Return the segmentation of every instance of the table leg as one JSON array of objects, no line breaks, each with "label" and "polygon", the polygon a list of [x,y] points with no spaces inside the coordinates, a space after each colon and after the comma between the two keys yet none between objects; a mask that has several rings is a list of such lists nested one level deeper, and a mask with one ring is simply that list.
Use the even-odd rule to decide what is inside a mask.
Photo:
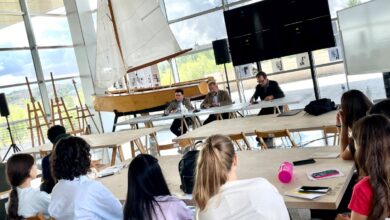
[{"label": "table leg", "polygon": [[112,155],[111,162],[111,166],[114,166],[115,164],[116,157],[117,151],[117,146],[116,146],[112,148]]},{"label": "table leg", "polygon": [[121,144],[118,148],[119,152],[119,156],[122,163],[125,159],[124,160],[124,155],[123,150]]},{"label": "table leg", "polygon": [[134,141],[131,141],[130,143],[132,158],[136,157],[135,156],[135,152],[134,145]]}]

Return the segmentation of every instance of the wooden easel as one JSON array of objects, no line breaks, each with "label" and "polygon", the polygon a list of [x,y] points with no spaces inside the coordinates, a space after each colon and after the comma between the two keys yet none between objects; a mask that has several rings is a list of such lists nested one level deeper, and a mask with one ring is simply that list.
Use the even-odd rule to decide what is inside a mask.
[{"label": "wooden easel", "polygon": [[[66,133],[74,134],[83,132],[79,130],[75,130],[71,120],[71,118],[69,114],[65,104],[62,97],[58,98],[55,86],[53,76],[51,71],[50,75],[54,93],[54,99],[55,100],[51,99],[51,121],[52,125],[55,125],[57,121],[60,121],[60,125],[64,127],[64,120],[68,120],[69,126],[70,124],[71,131],[70,131]],[[65,113],[66,117],[62,117],[63,112]],[[56,114],[58,115],[58,119],[56,118]]]},{"label": "wooden easel", "polygon": [[95,115],[91,114],[91,113],[87,105],[86,104],[84,105],[82,104],[80,96],[77,89],[75,80],[73,78],[72,80],[77,96],[80,107],[80,109],[76,104],[77,120],[78,118],[79,129],[82,130],[83,130],[83,134],[91,134],[90,127],[90,126],[88,123],[87,118],[90,117],[98,133],[100,133],[100,131],[93,117]]},{"label": "wooden easel", "polygon": [[[41,145],[45,143],[45,140],[44,135],[42,130],[42,126],[46,126],[48,130],[49,124],[45,113],[40,103],[40,102],[35,100],[32,94],[31,88],[27,77],[25,77],[27,85],[31,103],[27,103],[27,109],[28,113],[29,125],[28,129],[30,129],[30,133],[31,137],[32,147],[35,147],[34,131],[33,131],[35,128],[37,135],[38,145]],[[44,119],[42,125],[41,123],[40,116]]]}]

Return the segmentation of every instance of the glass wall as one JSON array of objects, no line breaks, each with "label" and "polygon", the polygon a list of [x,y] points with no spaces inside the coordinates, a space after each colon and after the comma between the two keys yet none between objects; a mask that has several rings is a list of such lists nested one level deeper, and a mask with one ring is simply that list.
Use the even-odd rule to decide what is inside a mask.
[{"label": "glass wall", "polygon": [[[214,40],[226,38],[226,30],[222,10],[222,0],[214,1],[188,1],[164,0],[167,17],[173,32],[179,43],[182,48],[193,48],[193,53],[176,58],[176,62],[178,67],[178,74],[181,81],[185,81],[210,76],[214,76],[219,83],[225,81],[223,65],[217,66],[215,63],[211,44]],[[320,92],[320,96],[330,98],[339,104],[341,94],[347,90],[347,83],[340,45],[340,38],[337,23],[337,11],[349,7],[368,1],[369,0],[328,0],[331,14],[333,21],[333,27],[336,43],[336,47],[313,51],[314,60],[316,67]],[[295,95],[295,94],[307,96],[306,103],[314,98],[314,93],[311,73],[307,66],[300,66],[299,63],[302,56],[293,55],[273,60],[262,61],[261,66],[262,70],[269,74],[271,79],[277,80],[281,85],[282,89],[288,94]],[[365,91],[369,91],[373,99],[384,98],[383,81],[379,73],[352,77],[348,76],[350,88],[355,88]],[[257,72],[253,71],[251,76],[244,78],[242,82],[246,99],[248,100],[253,93],[256,85],[256,80],[253,75]],[[246,0],[230,0],[225,2],[225,6],[229,8],[237,7],[255,2]],[[235,74],[232,65],[228,63],[227,68],[230,80],[235,80]],[[282,69],[275,68],[275,63],[280,61]],[[292,106],[296,108],[304,107],[304,103],[300,105]],[[366,84],[360,83],[367,80],[371,83]],[[382,85],[375,88],[374,84]],[[159,65],[160,73],[162,65]],[[307,54],[304,59],[308,59]]]},{"label": "glass wall", "polygon": [[[27,148],[31,147],[31,142],[30,131],[28,128],[28,118],[27,103],[31,105],[30,94],[24,77],[28,77],[33,98],[42,105],[50,103],[50,100],[54,98],[54,92],[50,78],[50,74],[52,71],[58,96],[63,98],[69,112],[73,117],[73,123],[77,129],[77,126],[75,106],[79,104],[72,79],[75,80],[82,102],[84,103],[84,96],[82,92],[78,66],[76,60],[75,53],[63,0],[28,0],[26,1],[30,16],[31,27],[26,27],[23,16],[25,12],[21,10],[19,0],[10,0],[6,1],[0,1],[0,7],[3,13],[0,16],[0,92],[5,94],[8,102],[8,106],[11,113],[9,117],[12,132],[17,145],[23,148]],[[0,135],[1,137],[0,148],[2,152],[11,144],[6,126],[4,117],[0,117]],[[36,45],[30,45],[27,36],[30,29],[29,36],[34,37]],[[46,80],[46,83],[41,83],[39,87],[36,80],[40,78]],[[49,92],[43,96],[40,95],[45,91]],[[48,96],[49,100],[41,98]],[[39,65],[33,61],[40,61]],[[32,51],[37,50],[38,54]]]}]

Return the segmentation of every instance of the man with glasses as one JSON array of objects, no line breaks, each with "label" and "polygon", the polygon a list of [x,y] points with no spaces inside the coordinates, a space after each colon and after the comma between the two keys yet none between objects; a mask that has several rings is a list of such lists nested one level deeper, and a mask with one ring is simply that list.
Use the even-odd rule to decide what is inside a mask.
[{"label": "man with glasses", "polygon": [[[268,101],[278,98],[281,98],[285,96],[283,92],[276,81],[270,80],[267,77],[266,73],[260,71],[256,76],[258,84],[256,87],[254,95],[251,97],[250,102],[252,104],[256,103],[256,100],[260,97],[261,100]],[[272,107],[268,107],[270,108],[262,108],[258,114],[258,115],[262,115],[273,114],[274,112],[274,108]],[[278,108],[282,110],[282,106],[278,106],[280,107]]]}]

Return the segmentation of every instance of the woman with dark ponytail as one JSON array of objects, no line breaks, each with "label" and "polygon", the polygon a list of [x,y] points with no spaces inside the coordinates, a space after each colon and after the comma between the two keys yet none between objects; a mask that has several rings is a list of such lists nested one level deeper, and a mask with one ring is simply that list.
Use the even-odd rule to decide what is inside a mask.
[{"label": "woman with dark ponytail", "polygon": [[353,127],[352,134],[356,147],[355,160],[359,169],[359,173],[360,181],[354,187],[352,197],[348,207],[351,211],[351,216],[339,214],[336,219],[369,220],[383,220],[390,216],[390,130],[390,121],[385,117],[381,115],[371,115],[363,118],[356,122]]},{"label": "woman with dark ponytail", "polygon": [[34,159],[31,155],[27,154],[15,154],[8,159],[6,167],[6,172],[9,184],[12,186],[12,189],[8,203],[6,204],[8,215],[12,220],[18,220],[37,215],[39,213],[46,215],[48,215],[48,208],[50,201],[50,195],[37,189],[31,188],[31,182],[37,175],[37,168],[35,164]]}]

